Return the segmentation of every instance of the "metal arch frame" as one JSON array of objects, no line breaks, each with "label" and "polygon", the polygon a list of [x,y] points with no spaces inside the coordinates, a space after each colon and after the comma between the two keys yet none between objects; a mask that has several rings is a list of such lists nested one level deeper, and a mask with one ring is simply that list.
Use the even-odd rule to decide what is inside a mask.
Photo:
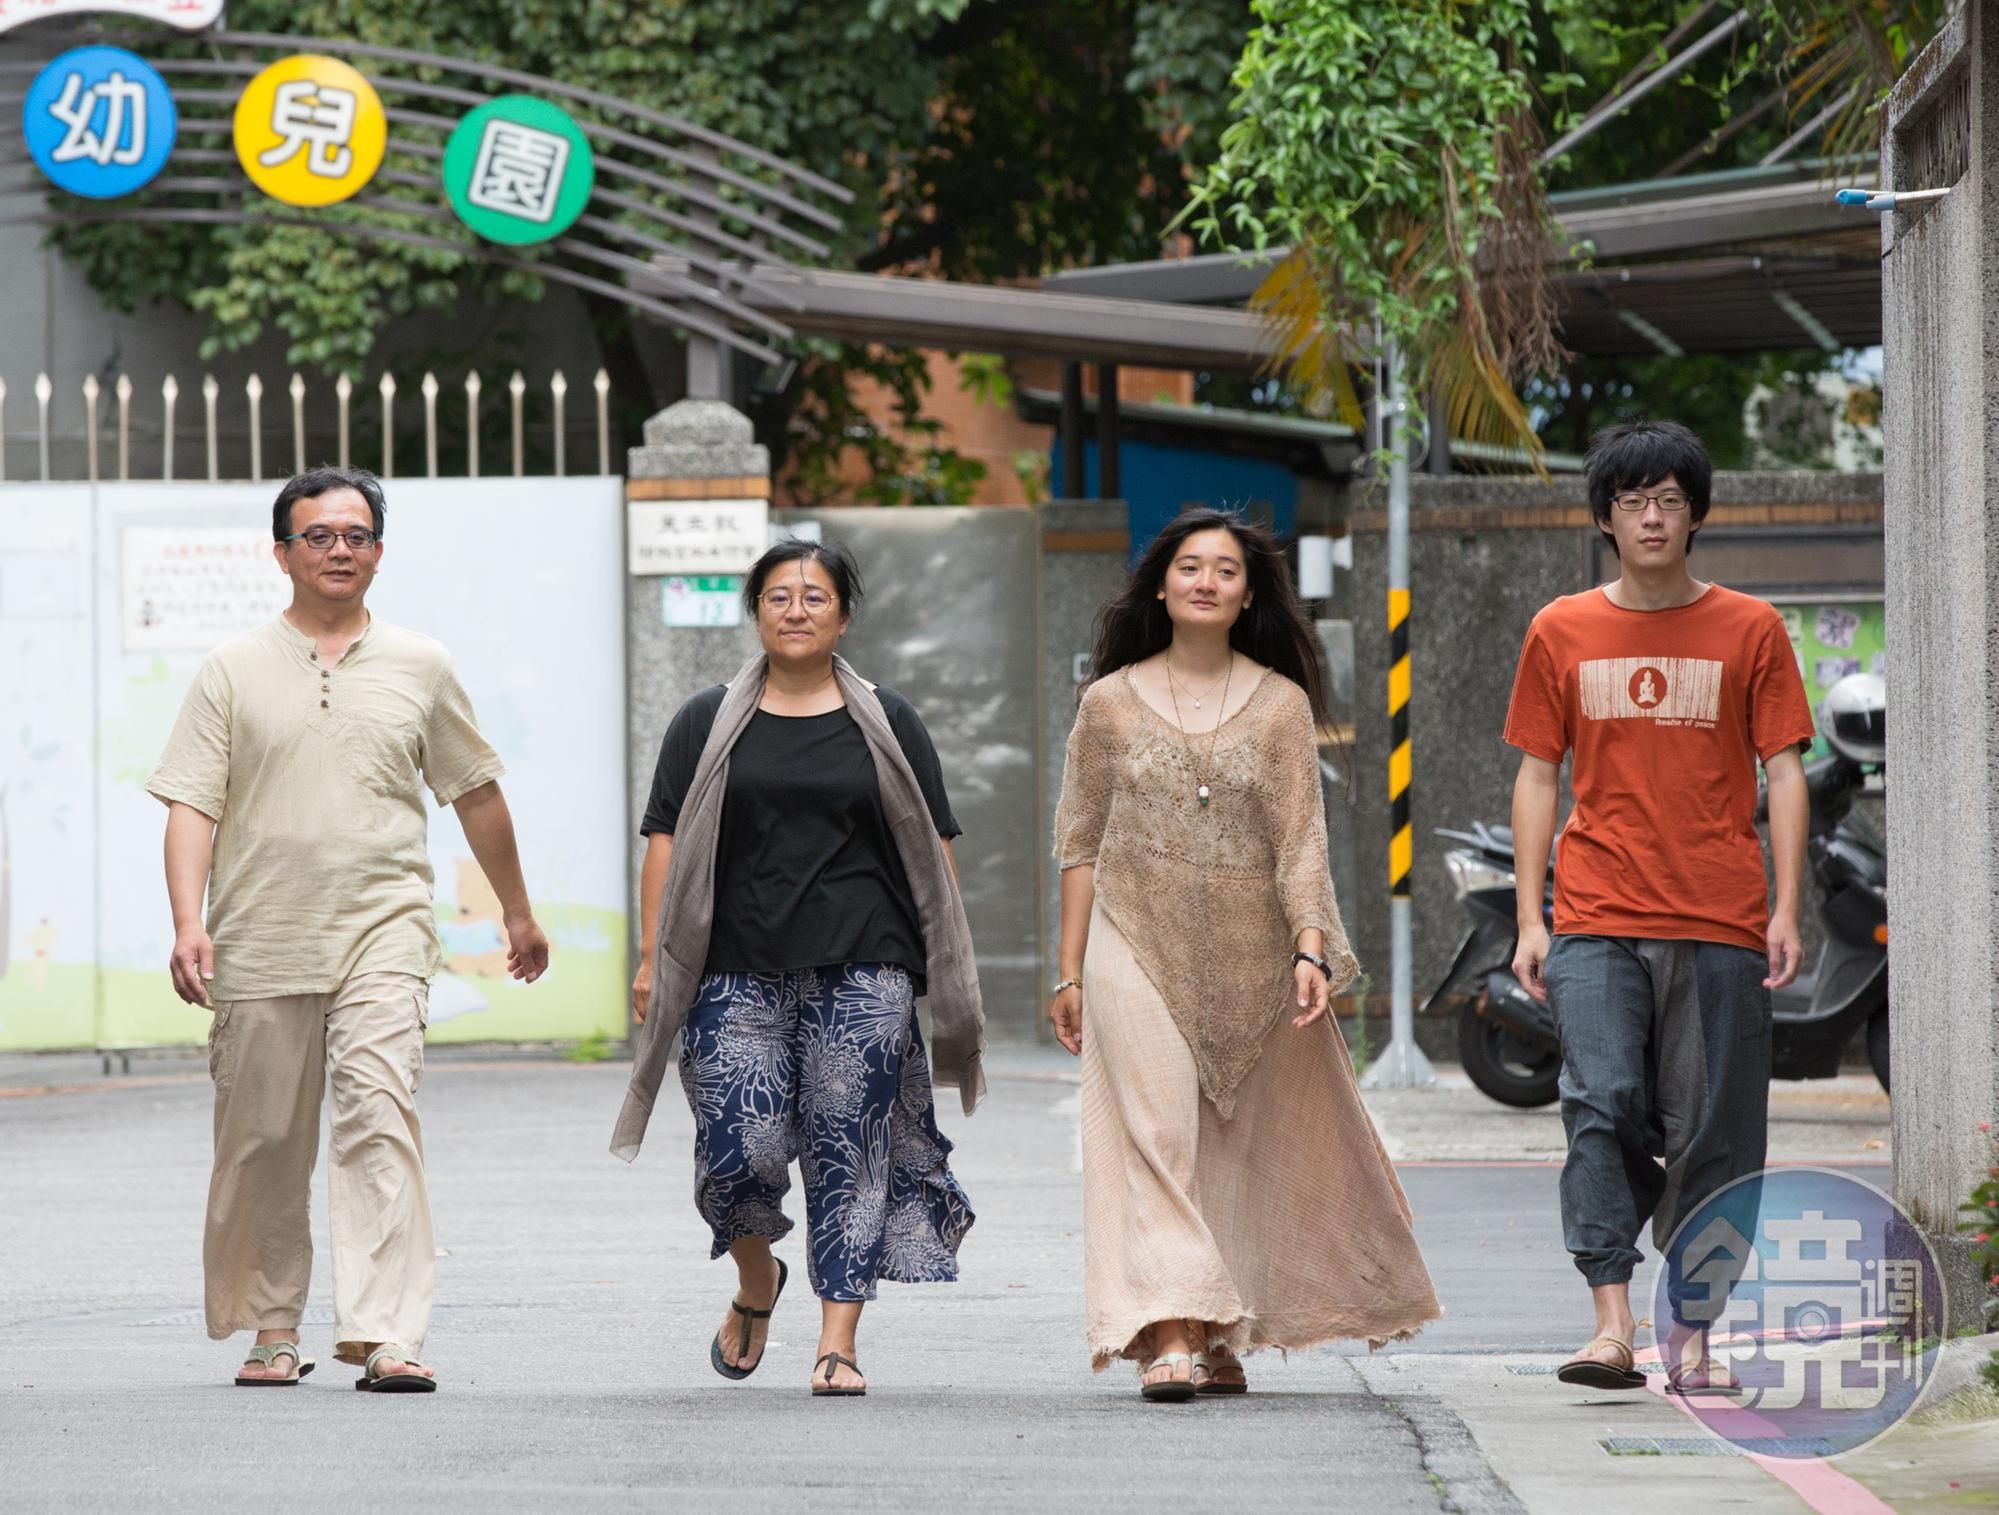
[{"label": "metal arch frame", "polygon": [[[592,201],[684,236],[679,243],[597,213],[580,216],[576,225],[598,240],[644,250],[651,262],[570,234],[545,245],[554,257],[598,263],[656,291],[713,311],[713,319],[647,293],[473,238],[463,241],[389,227],[362,225],[273,203],[252,213],[228,203],[244,189],[232,176],[197,174],[157,180],[149,187],[162,194],[222,196],[225,208],[150,205],[121,211],[87,201],[51,206],[44,197],[36,213],[0,219],[48,225],[159,221],[184,224],[297,225],[469,256],[608,298],[773,365],[786,359],[760,336],[787,341],[793,334],[781,321],[744,303],[749,268],[772,260],[773,240],[819,258],[831,251],[827,243],[784,222],[788,213],[817,229],[840,230],[843,218],[800,197],[813,193],[847,206],[856,200],[852,191],[776,155],[679,117],[598,91],[475,60],[336,39],[216,30],[171,38],[123,27],[31,33],[35,39],[67,48],[89,40],[144,48],[149,42],[198,40],[219,47],[346,54],[512,86],[568,100],[686,139],[692,146],[674,146],[604,122],[578,122],[584,133],[604,146],[681,170],[678,178],[604,154]],[[383,95],[466,107],[493,99],[492,92],[397,76],[370,78]],[[177,57],[150,60],[162,73],[195,79],[251,78],[265,65],[249,58]],[[460,223],[445,205],[392,194],[361,196],[344,203],[420,221]],[[399,125],[448,134],[458,119],[385,103],[386,116]],[[234,107],[239,92],[195,87],[175,90],[177,103]],[[182,165],[234,165],[233,152],[177,147],[172,158]],[[442,158],[442,145],[392,136],[387,149],[430,161]],[[190,136],[228,136],[233,120],[181,117],[181,129]],[[379,177],[387,184],[437,193],[439,185],[423,175],[388,168]],[[0,79],[39,72],[48,58],[0,57]],[[723,164],[720,153],[772,170],[782,182],[771,184]],[[604,185],[606,179],[644,187],[685,208],[677,210]],[[0,182],[0,200],[54,187]],[[22,94],[0,92],[0,106],[20,103]],[[12,155],[0,153],[0,177]]]},{"label": "metal arch frame", "polygon": [[[843,204],[854,202],[853,191],[768,151],[680,117],[601,92],[498,65],[417,50],[338,39],[236,31],[221,29],[182,34],[140,32],[123,26],[86,31],[46,32],[40,35],[89,36],[116,45],[130,42],[197,41],[223,46],[295,52],[316,49],[497,80],[614,112],[774,170],[795,184]],[[699,171],[734,183],[739,175],[696,159]],[[742,177],[739,185],[765,194],[770,187]]]},{"label": "metal arch frame", "polygon": [[[816,257],[826,254],[828,245],[742,204],[734,203],[691,182],[650,175],[640,180],[724,217],[734,218],[773,238],[783,240]],[[395,79],[370,80],[380,93],[403,95],[474,107],[494,97],[455,87]],[[163,59],[150,61],[161,73],[200,77],[219,75],[252,78],[262,70],[253,62]],[[685,166],[686,155],[636,135],[590,123],[576,123],[588,136],[644,152]],[[839,229],[839,219],[779,193],[772,198],[828,229]],[[220,90],[193,89],[176,92],[176,99],[198,104],[231,104],[236,96]],[[386,110],[385,115],[417,124],[438,125],[447,131],[456,123],[449,118]],[[639,179],[644,171],[601,158],[599,170]],[[32,72],[37,65],[0,60],[0,74]],[[12,104],[21,97],[7,95],[3,103]]]},{"label": "metal arch frame", "polygon": [[671,325],[693,331],[777,366],[786,361],[784,354],[674,306],[638,293],[626,287],[560,267],[499,252],[483,241],[471,246],[388,227],[331,223],[302,213],[249,215],[240,211],[151,207],[140,212],[92,211],[42,211],[20,216],[0,216],[0,221],[55,226],[78,224],[167,223],[210,225],[296,225],[431,250],[474,256],[498,266],[526,272],[582,291],[608,296]]},{"label": "metal arch frame", "polygon": [[[794,335],[783,323],[656,263],[622,254],[577,238],[563,237],[544,245],[560,255],[601,263],[665,286],[785,342]],[[456,217],[441,206],[396,195],[362,195],[342,204],[462,227]],[[598,217],[585,216],[577,222],[613,240],[628,240],[652,252],[678,257],[681,250],[667,242]],[[155,179],[146,188],[152,192],[173,195],[213,195],[227,193],[230,186],[223,180],[198,175]],[[39,185],[32,165],[0,161],[0,200],[12,195],[35,193]],[[415,188],[427,188],[430,181],[400,170],[383,170],[375,180]],[[200,151],[174,155],[192,162],[235,162],[232,154]],[[470,255],[484,242],[462,244],[439,238],[436,244]],[[538,260],[518,257],[519,266],[546,271],[549,266]],[[302,223],[342,231],[335,223],[315,218]],[[9,169],[21,173],[23,182],[14,185],[4,181]],[[715,330],[689,321],[682,323],[713,337]],[[244,214],[243,225],[269,218]],[[764,357],[769,349],[751,347],[743,349]],[[141,220],[146,213],[134,211],[122,219]],[[0,220],[22,219],[0,215]]]}]

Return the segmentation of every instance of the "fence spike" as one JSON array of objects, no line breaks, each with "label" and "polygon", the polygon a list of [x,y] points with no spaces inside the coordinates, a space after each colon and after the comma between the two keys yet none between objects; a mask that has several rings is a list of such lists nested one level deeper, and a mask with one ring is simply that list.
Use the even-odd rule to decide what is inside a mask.
[{"label": "fence spike", "polygon": [[175,413],[179,389],[177,380],[171,373],[164,378],[161,388],[164,415],[163,436],[162,479],[171,480],[174,475]]},{"label": "fence spike", "polygon": [[51,474],[50,457],[49,411],[53,388],[51,378],[45,373],[38,374],[34,389],[38,404],[40,479],[45,483],[50,481]]},{"label": "fence spike", "polygon": [[566,471],[566,440],[565,403],[568,383],[559,367],[552,375],[550,382],[554,416],[554,474],[561,477]]},{"label": "fence spike", "polygon": [[382,405],[383,429],[383,460],[382,477],[388,480],[394,478],[394,440],[393,409],[397,386],[392,373],[385,371],[380,380],[379,389]]},{"label": "fence spike", "polygon": [[349,446],[350,432],[350,407],[353,385],[348,375],[343,373],[337,377],[335,386],[338,414],[338,465],[343,468],[350,466],[350,450]]},{"label": "fence spike", "polygon": [[263,478],[261,431],[261,401],[264,391],[260,375],[254,372],[246,379],[245,390],[249,405],[250,425],[250,477],[253,482],[261,482]]},{"label": "fence spike", "polygon": [[468,373],[465,383],[467,404],[468,458],[467,477],[479,478],[479,447],[481,378],[476,370]]},{"label": "fence spike", "polygon": [[507,385],[511,396],[512,416],[513,472],[515,477],[524,476],[524,398],[526,382],[522,373],[516,369]]},{"label": "fence spike", "polygon": [[597,427],[599,475],[607,475],[611,473],[608,413],[608,396],[610,389],[610,380],[607,370],[600,367],[593,382],[597,400]]},{"label": "fence spike", "polygon": [[219,453],[217,423],[217,415],[220,386],[216,378],[211,374],[205,376],[202,387],[204,403],[206,438],[207,476],[210,481],[219,480]]},{"label": "fence spike", "polygon": [[115,385],[115,392],[118,404],[118,460],[119,478],[121,482],[129,480],[130,399],[135,389],[128,374],[120,372]]},{"label": "fence spike", "polygon": [[428,477],[435,478],[438,474],[438,456],[436,402],[440,387],[433,371],[426,370],[421,385],[425,408],[426,461]]},{"label": "fence spike", "polygon": [[87,480],[93,483],[98,482],[98,419],[97,404],[102,390],[95,375],[89,374],[82,383],[82,390],[86,404],[86,426]]},{"label": "fence spike", "polygon": [[302,474],[306,470],[304,404],[307,387],[301,373],[295,371],[290,379],[289,390],[292,408],[294,447],[294,474]]}]

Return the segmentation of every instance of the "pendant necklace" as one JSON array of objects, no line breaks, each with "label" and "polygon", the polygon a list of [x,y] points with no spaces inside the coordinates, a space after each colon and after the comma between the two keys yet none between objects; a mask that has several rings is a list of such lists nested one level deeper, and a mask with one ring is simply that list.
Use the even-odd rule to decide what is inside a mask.
[{"label": "pendant necklace", "polygon": [[[1194,750],[1182,720],[1177,695],[1178,681],[1173,673],[1169,656],[1166,661],[1170,697],[1173,704],[1176,724],[1182,737],[1183,746],[1196,779],[1196,794],[1200,808],[1208,808],[1212,796],[1212,787],[1202,776],[1202,766],[1195,761]],[[1220,683],[1223,690],[1223,702],[1218,711],[1216,723],[1210,734],[1207,768],[1211,771],[1220,726],[1227,709],[1228,686],[1233,670],[1233,651],[1231,651],[1229,667]],[[1212,684],[1206,694],[1213,694]],[[1200,701],[1194,702],[1199,707]]]},{"label": "pendant necklace", "polygon": [[1224,679],[1212,681],[1208,689],[1197,695],[1182,681],[1178,681],[1171,668],[1169,660],[1167,667],[1169,681],[1180,683],[1182,687],[1187,687],[1192,703],[1197,710],[1202,708],[1204,700],[1212,694],[1216,688],[1225,686],[1229,671],[1225,671]]}]

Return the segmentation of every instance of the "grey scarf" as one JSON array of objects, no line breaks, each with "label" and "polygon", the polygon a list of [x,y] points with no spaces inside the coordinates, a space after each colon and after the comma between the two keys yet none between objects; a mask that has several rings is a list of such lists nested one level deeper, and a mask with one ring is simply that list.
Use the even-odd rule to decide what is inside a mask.
[{"label": "grey scarf", "polygon": [[[665,1074],[671,1045],[683,1026],[703,975],[713,921],[715,864],[730,752],[760,705],[768,659],[759,653],[730,682],[679,812],[657,929],[651,999],[646,1019],[635,1035],[634,1070],[615,1129],[610,1151],[629,1162],[636,1157]],[[930,1056],[935,1084],[958,1088],[967,1114],[986,1090],[982,1068],[984,1020],[971,937],[960,894],[923,794],[873,690],[836,654],[832,666],[847,709],[866,739],[874,760],[882,803],[913,897],[925,947]]]}]

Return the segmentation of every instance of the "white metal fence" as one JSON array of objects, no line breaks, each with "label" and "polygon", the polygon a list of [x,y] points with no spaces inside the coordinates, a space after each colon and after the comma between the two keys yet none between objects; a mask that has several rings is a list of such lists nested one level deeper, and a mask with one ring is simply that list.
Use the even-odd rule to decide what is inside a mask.
[{"label": "white metal fence", "polygon": [[[0,482],[198,478],[260,481],[304,471],[320,449],[344,466],[360,463],[391,479],[398,474],[398,440],[412,451],[419,444],[409,410],[398,413],[399,381],[385,370],[368,396],[343,374],[331,384],[311,385],[295,371],[280,395],[273,395],[254,371],[233,395],[210,373],[199,386],[201,428],[191,436],[202,452],[193,472],[176,447],[190,435],[183,418],[181,384],[170,372],[152,392],[143,392],[123,372],[108,386],[91,373],[65,395],[45,371],[37,376],[30,396],[13,395],[0,377]],[[504,384],[511,455],[484,472],[524,476],[532,445],[555,474],[569,473],[573,431],[579,431],[578,460],[588,457],[588,418],[570,411],[570,383],[559,368],[536,387],[517,369]],[[450,463],[461,465],[462,477],[482,474],[483,381],[476,369],[464,376],[460,394],[449,394],[432,371],[420,379],[422,476],[440,477],[440,424]],[[593,378],[596,473],[611,474],[610,377],[601,368]],[[73,431],[54,424],[60,408],[81,400],[84,420],[80,448]],[[335,409],[330,434],[320,411],[308,411],[320,391],[330,391]],[[9,429],[25,399],[34,405],[32,432]],[[24,472],[18,461],[22,439],[32,439],[32,462]],[[9,472],[8,441],[16,442],[16,466]],[[152,454],[152,469],[134,459],[138,451]],[[406,451],[404,473],[416,472]],[[288,400],[289,426],[281,417]]]}]

